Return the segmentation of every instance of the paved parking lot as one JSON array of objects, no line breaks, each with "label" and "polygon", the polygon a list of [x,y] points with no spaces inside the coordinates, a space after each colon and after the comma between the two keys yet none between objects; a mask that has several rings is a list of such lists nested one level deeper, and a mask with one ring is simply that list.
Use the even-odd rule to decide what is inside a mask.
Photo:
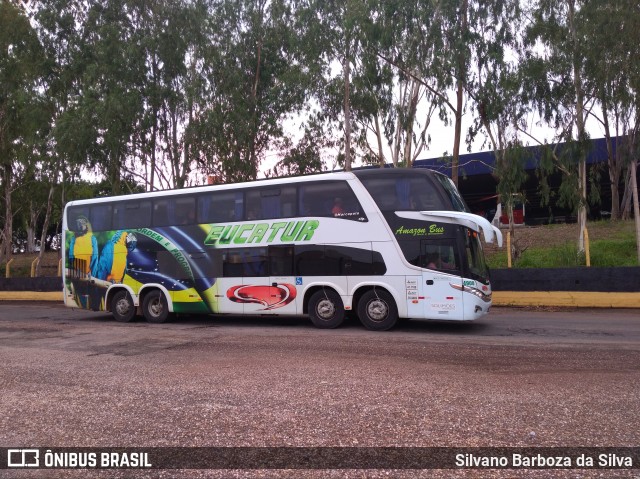
[{"label": "paved parking lot", "polygon": [[[0,303],[0,411],[0,445],[15,447],[202,446],[485,446],[637,446],[640,442],[638,419],[640,413],[640,315],[637,310],[538,311],[496,308],[488,318],[470,324],[407,323],[388,333],[367,332],[354,320],[338,330],[317,330],[305,319],[263,318],[184,318],[168,324],[116,323],[108,315],[68,310],[59,305],[43,303]],[[300,477],[302,471],[216,471],[219,476]],[[386,477],[386,471],[306,472],[311,476]],[[570,471],[537,471],[540,477],[577,476]],[[497,477],[532,476],[521,471],[496,471]],[[5,477],[52,477],[42,470]],[[213,471],[187,471],[189,477],[212,477]],[[97,477],[131,477],[111,471],[94,472]],[[84,477],[79,471],[58,471],[57,477]],[[156,471],[147,477],[173,477],[177,471]],[[418,471],[397,472],[392,477],[415,477]],[[637,477],[637,471],[616,471],[615,476]],[[604,471],[588,471],[580,477],[599,476]],[[471,476],[470,471],[455,471],[461,477]],[[437,471],[420,471],[427,478]],[[448,478],[454,471],[443,471]]]}]

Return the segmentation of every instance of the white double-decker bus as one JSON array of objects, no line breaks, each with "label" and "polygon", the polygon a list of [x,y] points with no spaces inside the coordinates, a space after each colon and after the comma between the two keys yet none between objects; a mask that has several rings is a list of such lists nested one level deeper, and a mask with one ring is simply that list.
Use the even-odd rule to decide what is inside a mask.
[{"label": "white double-decker bus", "polygon": [[65,304],[70,307],[111,312],[117,321],[128,322],[140,314],[153,323],[166,321],[173,313],[191,313],[243,315],[308,315],[316,327],[337,328],[350,310],[356,313],[363,325],[370,330],[389,330],[401,318],[451,320],[474,320],[488,313],[491,305],[491,286],[480,240],[503,242],[500,232],[484,218],[469,213],[454,184],[445,176],[427,169],[373,169],[354,172],[333,173],[75,201],[66,205],[63,221]]}]

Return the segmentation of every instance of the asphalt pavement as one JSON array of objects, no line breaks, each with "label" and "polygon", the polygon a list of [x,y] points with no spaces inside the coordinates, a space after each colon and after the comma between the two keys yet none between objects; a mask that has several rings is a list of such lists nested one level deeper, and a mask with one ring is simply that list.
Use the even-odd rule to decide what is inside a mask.
[{"label": "asphalt pavement", "polygon": [[[337,330],[317,330],[305,318],[227,317],[181,317],[168,324],[117,323],[107,314],[73,310],[48,302],[1,302],[0,307],[0,411],[0,445],[16,447],[195,447],[228,446],[355,447],[632,447],[640,444],[640,367],[640,316],[637,310],[496,308],[486,317],[474,323],[405,322],[391,332],[367,332],[354,318]],[[585,470],[464,470],[277,470],[91,471],[90,477],[637,477],[639,469]],[[0,469],[0,477],[51,477],[51,471],[20,471],[10,476]],[[58,470],[53,477],[87,477],[87,471]]]}]

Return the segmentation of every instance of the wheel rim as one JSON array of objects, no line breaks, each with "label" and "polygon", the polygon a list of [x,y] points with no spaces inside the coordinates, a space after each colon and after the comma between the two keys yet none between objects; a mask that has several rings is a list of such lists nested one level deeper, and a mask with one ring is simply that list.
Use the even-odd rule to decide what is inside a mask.
[{"label": "wheel rim", "polygon": [[149,313],[154,317],[158,317],[162,315],[164,308],[161,300],[160,297],[156,297],[151,300],[148,307]]},{"label": "wheel rim", "polygon": [[335,306],[333,302],[328,299],[323,299],[317,304],[316,309],[317,314],[321,319],[326,320],[332,319],[335,314]]},{"label": "wheel rim", "polygon": [[123,298],[119,300],[118,300],[116,304],[116,312],[121,316],[125,316],[129,313],[130,309],[130,303],[127,298]]},{"label": "wheel rim", "polygon": [[389,313],[389,309],[387,303],[382,300],[378,298],[371,301],[367,304],[367,314],[371,320],[377,322],[381,322],[386,319]]}]

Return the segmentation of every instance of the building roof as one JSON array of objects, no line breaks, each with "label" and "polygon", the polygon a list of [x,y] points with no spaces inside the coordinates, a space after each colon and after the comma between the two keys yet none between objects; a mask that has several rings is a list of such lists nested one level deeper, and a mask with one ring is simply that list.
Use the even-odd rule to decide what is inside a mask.
[{"label": "building roof", "polygon": [[[492,174],[495,168],[495,156],[494,151],[479,152],[460,155],[459,162],[460,174],[466,176]],[[451,178],[451,156],[442,156],[444,157],[417,160],[414,164],[414,167],[421,168],[429,168],[447,175]],[[607,147],[605,138],[592,139],[592,147],[587,156],[587,163],[590,164],[603,162],[607,162]],[[524,149],[530,152],[525,169],[532,170],[536,168],[542,150],[542,146],[530,146]],[[614,137],[612,142],[614,154],[616,149],[616,143],[622,140],[622,137]],[[567,143],[560,143],[557,150],[561,151]]]}]

